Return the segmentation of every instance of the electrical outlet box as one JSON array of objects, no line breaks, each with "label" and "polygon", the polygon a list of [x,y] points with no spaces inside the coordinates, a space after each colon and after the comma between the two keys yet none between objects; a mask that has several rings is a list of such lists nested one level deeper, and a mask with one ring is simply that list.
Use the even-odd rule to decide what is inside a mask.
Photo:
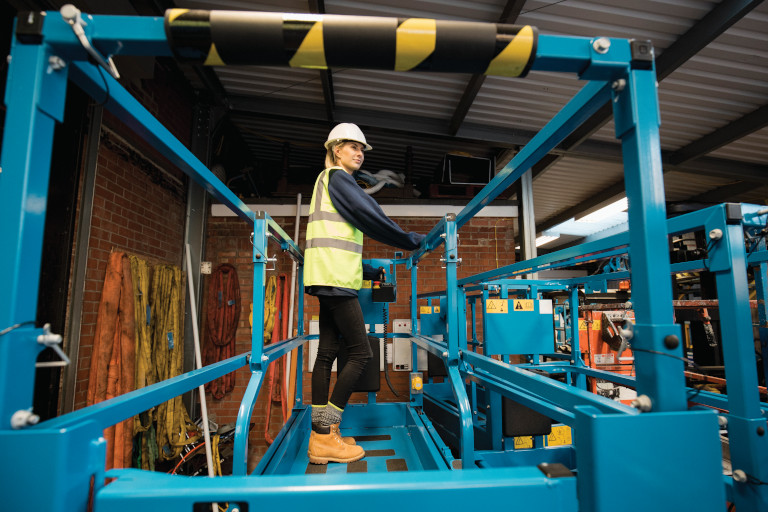
[{"label": "electrical outlet box", "polygon": [[208,261],[202,261],[200,265],[200,270],[201,274],[205,275],[209,275],[212,274],[212,262]]}]

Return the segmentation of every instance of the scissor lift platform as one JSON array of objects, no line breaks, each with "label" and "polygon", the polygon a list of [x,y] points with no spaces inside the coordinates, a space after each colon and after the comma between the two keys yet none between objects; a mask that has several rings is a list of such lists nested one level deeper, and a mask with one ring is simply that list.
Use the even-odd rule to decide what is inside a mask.
[{"label": "scissor lift platform", "polygon": [[293,414],[262,459],[253,473],[258,475],[275,474],[306,474],[310,475],[437,470],[448,470],[457,463],[420,408],[411,406],[407,403],[369,403],[365,404],[349,404],[345,410],[341,432],[342,436],[351,436],[365,449],[366,455],[362,460],[347,464],[333,463],[319,465],[310,463],[307,453],[310,434],[311,411],[309,406],[294,409]]}]

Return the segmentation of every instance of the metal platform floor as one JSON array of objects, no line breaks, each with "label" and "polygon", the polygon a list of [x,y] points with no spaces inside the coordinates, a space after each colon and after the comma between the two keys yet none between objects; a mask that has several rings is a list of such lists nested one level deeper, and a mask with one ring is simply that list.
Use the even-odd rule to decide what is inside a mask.
[{"label": "metal platform floor", "polygon": [[402,426],[378,428],[341,428],[342,436],[353,436],[356,441],[366,452],[365,457],[358,461],[346,464],[338,463],[330,463],[326,465],[319,465],[310,463],[307,456],[308,437],[302,445],[300,454],[292,468],[293,473],[303,472],[309,474],[367,473],[419,470],[424,469],[413,445],[410,434],[407,428]]},{"label": "metal platform floor", "polygon": [[448,449],[439,439],[436,432],[424,415],[403,403],[374,404],[352,404],[346,408],[341,427],[341,436],[352,436],[366,452],[364,459],[351,463],[331,463],[324,465],[310,464],[307,452],[310,434],[310,413],[307,408],[294,410],[293,414],[255,470],[254,474],[333,475],[352,473],[379,473],[449,469],[452,458]]}]

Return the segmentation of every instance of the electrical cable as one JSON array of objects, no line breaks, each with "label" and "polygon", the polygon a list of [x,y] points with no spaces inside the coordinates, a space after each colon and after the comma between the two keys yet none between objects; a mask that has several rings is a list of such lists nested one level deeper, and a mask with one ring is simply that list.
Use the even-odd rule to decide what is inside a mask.
[{"label": "electrical cable", "polygon": [[15,324],[1,331],[0,332],[0,336],[2,336],[18,328],[22,327],[26,325],[35,324],[34,320],[30,321],[27,321]]},{"label": "electrical cable", "polygon": [[98,107],[102,107],[109,101],[110,97],[110,93],[109,86],[108,82],[106,78],[103,74],[103,68],[94,63],[96,66],[100,76],[102,79],[105,89],[105,96],[104,100],[94,106]]},{"label": "electrical cable", "polygon": [[[698,364],[691,360],[678,356],[671,354],[666,353],[659,351],[648,349],[643,349],[632,347],[631,348],[633,352],[644,352],[652,354],[664,356],[679,360],[687,364],[691,365],[699,372],[705,375],[708,375]],[[700,394],[701,390],[700,388],[695,388],[695,392],[689,396],[686,400],[691,401],[695,398]]]},{"label": "electrical cable", "polygon": [[173,469],[169,472],[167,473],[172,474],[176,474],[176,472],[183,462],[193,453],[197,450],[205,445],[205,441],[203,441],[188,452],[186,454],[182,455],[181,454],[181,459]]},{"label": "electrical cable", "polygon": [[391,382],[388,369],[387,354],[387,341],[388,319],[388,306],[384,305],[382,309],[383,323],[383,335],[382,341],[384,344],[384,364],[385,378],[389,388],[392,392],[395,397],[399,397],[400,396],[395,390]]}]

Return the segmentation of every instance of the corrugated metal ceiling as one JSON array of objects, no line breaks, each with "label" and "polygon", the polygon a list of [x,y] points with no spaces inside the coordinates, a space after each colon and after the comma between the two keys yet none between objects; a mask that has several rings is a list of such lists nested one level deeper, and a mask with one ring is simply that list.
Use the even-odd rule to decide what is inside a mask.
[{"label": "corrugated metal ceiling", "polygon": [[[602,36],[653,40],[660,69],[661,138],[668,200],[676,202],[716,196],[719,188],[741,181],[745,186],[727,188],[734,193],[723,199],[734,201],[763,201],[768,170],[768,114],[760,110],[768,101],[768,4],[757,2],[678,0],[633,1],[627,0],[576,0],[544,1],[525,0],[515,23],[535,25],[541,33],[591,37]],[[414,181],[429,180],[446,152],[456,150],[487,157],[526,142],[585,84],[574,76],[533,71],[527,79],[486,78],[464,117],[456,113],[471,77],[465,75],[331,69],[333,107],[328,107],[320,71],[260,67],[222,68],[214,70],[231,102],[231,116],[258,161],[281,162],[285,142],[291,142],[290,163],[297,168],[319,166],[322,159],[322,140],[333,122],[347,121],[360,123],[375,150],[366,156],[366,169],[403,169],[406,146],[413,147]],[[538,173],[534,181],[536,221],[541,226],[580,207],[591,208],[605,199],[604,191],[621,180],[622,170],[610,117],[582,143],[566,149],[580,153],[580,158],[563,158]],[[323,10],[329,14],[417,17],[496,22],[508,4],[502,0],[470,1],[280,1],[176,0],[176,6],[190,8],[306,12]],[[745,14],[718,31],[724,7],[744,4]],[[699,140],[714,142],[686,159],[678,151]],[[672,55],[683,55],[679,62],[661,63],[668,48]],[[451,123],[458,124],[458,139],[452,135]],[[751,128],[742,128],[747,119]]]}]

